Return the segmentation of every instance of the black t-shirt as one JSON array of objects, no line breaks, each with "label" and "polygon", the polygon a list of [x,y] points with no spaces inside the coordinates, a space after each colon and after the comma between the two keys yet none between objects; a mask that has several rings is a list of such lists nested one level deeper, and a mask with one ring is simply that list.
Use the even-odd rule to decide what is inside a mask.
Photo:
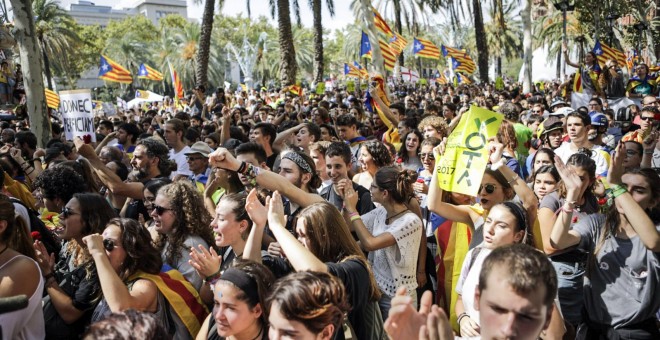
[{"label": "black t-shirt", "polygon": [[[369,190],[353,182],[352,184],[354,189],[358,195],[358,201],[356,207],[357,212],[361,215],[363,215],[375,209],[375,206],[372,201],[371,194]],[[332,204],[341,212],[343,205],[343,200],[334,190],[334,184],[324,188],[320,194],[324,199]]]}]

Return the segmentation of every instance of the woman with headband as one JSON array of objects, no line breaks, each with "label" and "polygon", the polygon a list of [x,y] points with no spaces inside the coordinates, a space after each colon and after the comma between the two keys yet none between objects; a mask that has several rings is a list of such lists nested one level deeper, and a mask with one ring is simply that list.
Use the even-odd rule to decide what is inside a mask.
[{"label": "woman with headband", "polygon": [[271,284],[275,279],[271,272],[263,265],[245,260],[236,260],[233,267],[223,272],[222,276],[212,283],[214,295],[214,305],[212,314],[208,316],[196,338],[197,340],[236,339],[251,339],[255,340],[268,339],[267,318],[268,312],[265,306],[265,298]]}]

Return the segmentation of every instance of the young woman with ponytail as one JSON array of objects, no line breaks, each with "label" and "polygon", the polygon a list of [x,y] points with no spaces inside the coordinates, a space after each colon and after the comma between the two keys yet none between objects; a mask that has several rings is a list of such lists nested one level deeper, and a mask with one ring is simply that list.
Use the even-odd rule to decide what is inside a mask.
[{"label": "young woman with ponytail", "polygon": [[419,216],[409,210],[406,204],[414,194],[412,187],[417,178],[417,172],[409,170],[401,170],[392,166],[379,169],[376,173],[370,189],[373,201],[382,205],[361,217],[356,210],[358,196],[351,186],[342,193],[345,206],[344,216],[352,230],[357,234],[362,248],[369,253],[368,257],[373,267],[374,275],[379,287],[384,294],[379,302],[383,319],[387,318],[391,300],[399,287],[405,286],[413,300],[417,301],[416,294],[417,283],[416,276],[418,255],[422,232],[422,222]]}]

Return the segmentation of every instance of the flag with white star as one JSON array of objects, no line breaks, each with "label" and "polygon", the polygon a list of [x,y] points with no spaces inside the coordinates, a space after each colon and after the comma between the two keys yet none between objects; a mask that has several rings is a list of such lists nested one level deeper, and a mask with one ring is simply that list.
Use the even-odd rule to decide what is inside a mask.
[{"label": "flag with white star", "polygon": [[123,83],[132,83],[132,77],[130,72],[120,65],[115,62],[109,58],[105,56],[101,55],[100,60],[99,73],[98,78],[108,81]]}]

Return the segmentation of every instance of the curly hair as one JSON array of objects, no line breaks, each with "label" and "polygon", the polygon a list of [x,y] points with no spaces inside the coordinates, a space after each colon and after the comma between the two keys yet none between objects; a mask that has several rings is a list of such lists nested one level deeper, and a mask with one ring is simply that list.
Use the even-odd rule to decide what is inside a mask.
[{"label": "curly hair", "polygon": [[88,329],[83,339],[88,340],[102,340],[125,339],[141,339],[150,340],[159,339],[166,340],[172,338],[161,324],[155,315],[151,313],[137,311],[133,309],[129,309],[121,312],[112,313],[102,320],[91,324]]},{"label": "curly hair", "polygon": [[138,271],[142,271],[149,274],[158,274],[162,266],[162,260],[159,252],[153,243],[149,231],[141,225],[136,220],[127,218],[114,218],[108,222],[106,228],[113,225],[118,227],[121,231],[121,245],[126,253],[126,257],[121,267],[119,275],[122,280],[126,280]]},{"label": "curly hair", "polygon": [[372,157],[373,161],[376,166],[380,168],[380,167],[387,166],[392,164],[392,158],[390,153],[386,146],[381,142],[374,140],[363,143],[362,145]]},{"label": "curly hair", "polygon": [[100,187],[90,164],[86,159],[79,159],[75,160],[70,160],[61,162],[55,165],[57,167],[68,167],[75,171],[83,177],[87,187],[86,191],[91,192],[97,193],[100,191]]},{"label": "curly hair", "polygon": [[176,263],[181,257],[181,251],[188,251],[182,247],[186,237],[193,235],[201,237],[208,245],[213,246],[215,244],[211,228],[210,227],[211,217],[208,212],[204,207],[202,194],[189,182],[185,181],[177,181],[162,187],[158,192],[158,195],[162,195],[170,202],[175,219],[172,234],[163,234],[157,245],[158,249],[161,250],[166,246],[168,240],[170,241],[166,252],[166,263]]},{"label": "curly hair", "polygon": [[36,179],[32,186],[36,189],[40,189],[44,198],[51,199],[59,198],[65,203],[69,201],[75,194],[85,192],[88,188],[82,176],[72,169],[68,167],[54,167],[44,170]]},{"label": "curly hair", "polygon": [[320,334],[327,325],[333,325],[335,330],[339,329],[345,315],[350,309],[344,285],[335,277],[327,273],[313,272],[304,271],[290,274],[276,282],[271,293],[265,302],[270,310],[275,302],[278,306],[280,313],[288,320],[298,321],[313,334]]},{"label": "curly hair", "polygon": [[176,163],[169,159],[169,150],[166,144],[160,140],[152,137],[140,140],[136,145],[143,145],[146,150],[147,156],[151,158],[157,157],[159,159],[158,166],[161,175],[165,177],[169,177],[171,173],[176,167]]},{"label": "curly hair", "polygon": [[424,131],[425,126],[430,126],[437,131],[440,135],[440,139],[448,136],[448,126],[445,120],[441,117],[433,115],[431,115],[422,119],[422,120],[417,127],[419,131]]}]

